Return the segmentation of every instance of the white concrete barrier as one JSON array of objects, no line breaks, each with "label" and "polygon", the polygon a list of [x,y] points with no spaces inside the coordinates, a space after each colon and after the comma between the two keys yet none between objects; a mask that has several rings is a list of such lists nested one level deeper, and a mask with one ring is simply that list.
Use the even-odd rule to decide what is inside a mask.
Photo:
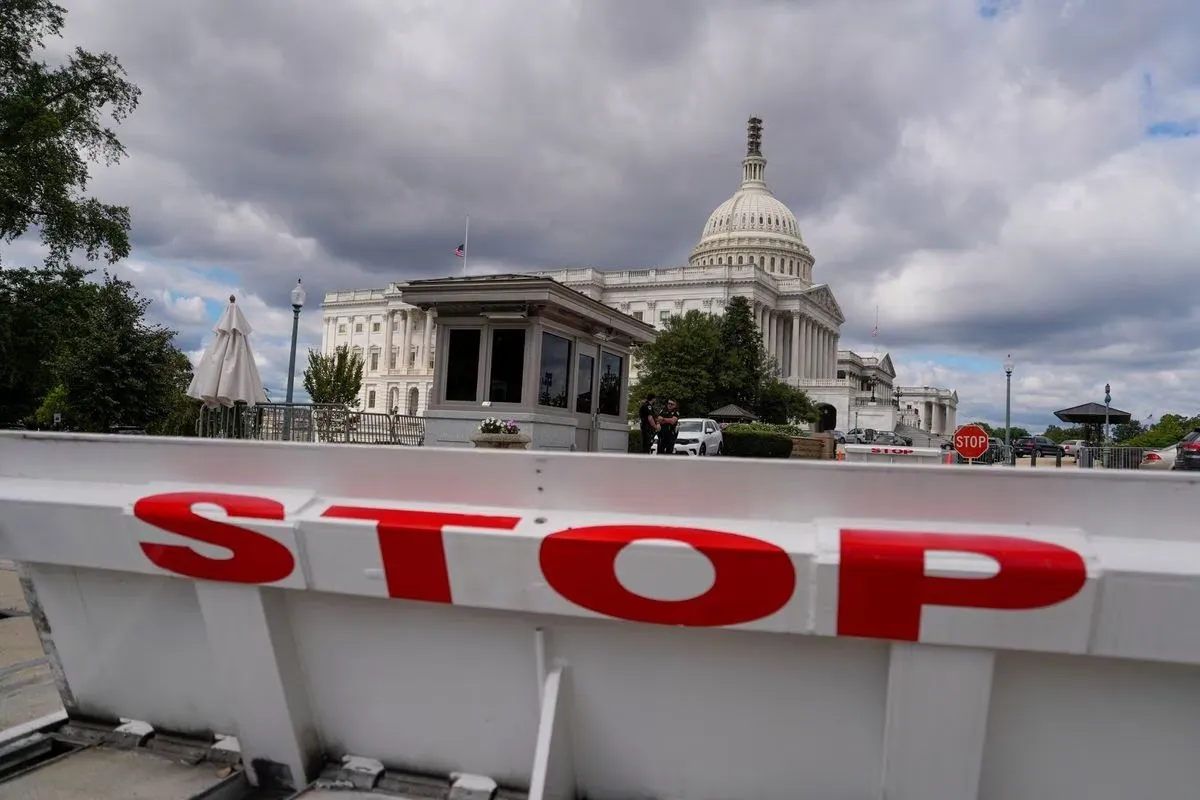
[{"label": "white concrete barrier", "polygon": [[906,446],[889,446],[870,444],[848,444],[844,446],[845,456],[844,461],[857,462],[919,464],[954,464],[954,454],[937,448],[926,448]]},{"label": "white concrete barrier", "polygon": [[1198,487],[1184,475],[960,470],[719,459],[668,460],[625,456],[1,433],[0,438],[0,556],[20,562],[73,720],[141,720],[157,731],[234,735],[251,779],[300,787],[330,758],[428,773],[476,775],[539,798],[885,798],[889,800],[1194,798],[1200,782],[1200,713],[1200,538],[1193,524]]}]

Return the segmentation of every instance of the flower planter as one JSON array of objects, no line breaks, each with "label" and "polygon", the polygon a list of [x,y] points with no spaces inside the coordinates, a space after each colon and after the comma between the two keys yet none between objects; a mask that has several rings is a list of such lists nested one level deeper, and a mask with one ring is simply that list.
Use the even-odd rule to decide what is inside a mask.
[{"label": "flower planter", "polygon": [[494,433],[476,433],[471,440],[476,448],[507,449],[514,449],[521,450],[528,449],[532,437],[521,433],[514,434]]}]

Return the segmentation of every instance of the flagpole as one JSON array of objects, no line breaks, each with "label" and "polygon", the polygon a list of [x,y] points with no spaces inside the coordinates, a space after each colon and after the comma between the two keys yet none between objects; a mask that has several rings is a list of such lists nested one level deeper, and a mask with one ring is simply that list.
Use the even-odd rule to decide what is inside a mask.
[{"label": "flagpole", "polygon": [[466,217],[466,222],[464,235],[463,254],[463,272],[464,278],[467,274],[467,264],[469,241],[469,222],[470,218],[468,213]]}]

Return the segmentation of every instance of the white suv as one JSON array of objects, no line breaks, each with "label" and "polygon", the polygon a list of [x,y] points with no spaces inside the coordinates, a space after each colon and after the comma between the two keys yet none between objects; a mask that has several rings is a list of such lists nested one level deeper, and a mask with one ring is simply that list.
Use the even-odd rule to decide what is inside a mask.
[{"label": "white suv", "polygon": [[[723,437],[719,426],[713,419],[697,418],[681,418],[679,421],[674,453],[695,456],[715,456],[724,454]],[[657,440],[652,448],[652,452],[657,453]]]}]

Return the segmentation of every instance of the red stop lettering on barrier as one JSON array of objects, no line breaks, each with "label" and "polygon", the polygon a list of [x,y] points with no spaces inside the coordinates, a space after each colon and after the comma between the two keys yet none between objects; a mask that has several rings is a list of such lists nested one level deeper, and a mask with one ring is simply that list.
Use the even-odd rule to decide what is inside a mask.
[{"label": "red stop lettering on barrier", "polygon": [[[565,599],[599,614],[637,622],[698,627],[729,626],[753,621],[778,611],[792,597],[795,587],[795,571],[788,553],[777,546],[749,536],[701,529],[639,525],[615,525],[580,528],[557,532],[542,540],[539,556],[542,571],[549,584]],[[684,600],[663,600],[644,597],[625,589],[616,574],[616,559],[623,548],[634,542],[647,539],[672,540],[690,545],[709,559],[716,573],[712,587],[702,595]]]},{"label": "red stop lettering on barrier", "polygon": [[[1077,552],[1055,544],[1008,536],[925,533],[842,529],[839,574],[838,635],[910,641],[919,641],[921,610],[926,605],[1003,610],[1028,610],[1050,606],[1072,598],[1084,587],[1087,577],[1085,562]],[[925,555],[932,550],[972,553],[992,558],[999,564],[999,573],[989,578],[951,578],[925,575]]]},{"label": "red stop lettering on barrier", "polygon": [[134,504],[133,513],[140,520],[163,530],[201,542],[225,548],[232,552],[232,558],[214,559],[200,554],[186,546],[139,542],[140,547],[149,560],[161,568],[191,578],[216,581],[259,584],[276,582],[291,575],[295,566],[294,556],[285,545],[266,535],[226,522],[205,518],[195,513],[193,506],[203,503],[219,506],[231,516],[250,519],[281,520],[285,517],[283,505],[275,500],[253,496],[212,492],[177,492],[159,494],[141,498]]},{"label": "red stop lettering on barrier", "polygon": [[322,517],[376,521],[379,543],[388,593],[393,598],[445,603],[452,603],[450,579],[443,543],[443,529],[448,526],[504,530],[513,530],[520,521],[519,517],[508,517],[355,506],[332,506],[322,513]]}]

